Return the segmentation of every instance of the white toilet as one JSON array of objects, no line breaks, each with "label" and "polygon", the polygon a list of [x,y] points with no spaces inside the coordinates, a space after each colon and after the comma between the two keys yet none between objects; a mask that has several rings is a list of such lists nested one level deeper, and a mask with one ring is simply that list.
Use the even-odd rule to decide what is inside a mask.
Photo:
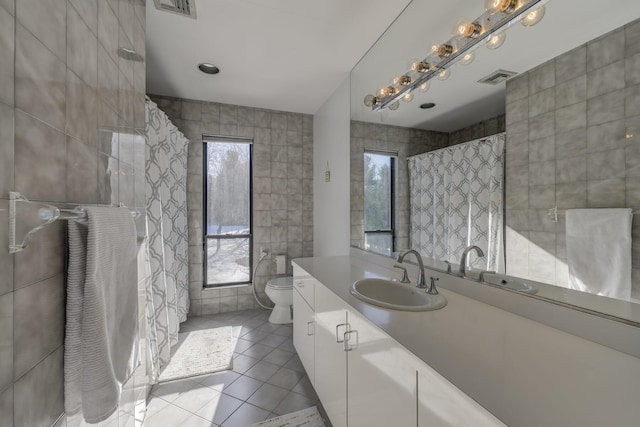
[{"label": "white toilet", "polygon": [[265,292],[275,305],[269,318],[269,322],[276,324],[287,324],[292,323],[291,307],[293,303],[293,277],[283,277],[269,280],[265,288]]}]

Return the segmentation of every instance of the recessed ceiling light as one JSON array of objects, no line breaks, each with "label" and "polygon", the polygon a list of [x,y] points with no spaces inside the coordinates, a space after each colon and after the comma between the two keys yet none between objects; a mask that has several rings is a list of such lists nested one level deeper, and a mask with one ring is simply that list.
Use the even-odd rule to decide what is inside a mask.
[{"label": "recessed ceiling light", "polygon": [[214,74],[218,74],[220,70],[219,69],[218,67],[212,64],[208,63],[202,63],[198,65],[198,69],[204,73],[213,75]]},{"label": "recessed ceiling light", "polygon": [[427,102],[429,103],[424,103],[419,106],[422,109],[430,109],[434,107],[435,107],[436,104],[431,102]]}]

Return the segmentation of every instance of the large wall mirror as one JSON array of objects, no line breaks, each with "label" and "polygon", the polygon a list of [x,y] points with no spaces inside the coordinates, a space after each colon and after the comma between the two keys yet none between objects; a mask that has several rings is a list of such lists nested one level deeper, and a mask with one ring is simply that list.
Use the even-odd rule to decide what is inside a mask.
[{"label": "large wall mirror", "polygon": [[[536,26],[526,27],[517,22],[507,28],[503,46],[490,50],[481,42],[468,59],[455,62],[441,78],[432,78],[426,91],[414,90],[411,102],[399,102],[399,108],[374,111],[363,100],[409,70],[413,58],[424,59],[435,45],[448,41],[459,22],[481,16],[485,10],[484,0],[459,0],[435,3],[425,0],[413,0],[351,72],[351,246],[389,256],[407,248],[418,247],[429,266],[445,271],[461,261],[459,255],[468,243],[479,245],[485,253],[484,259],[470,253],[472,276],[485,269],[497,272],[483,274],[485,284],[593,312],[640,327],[640,2],[633,0],[590,1],[556,0],[544,2],[545,16]],[[417,216],[435,216],[467,199],[477,198],[475,187],[492,188],[485,202],[492,208],[479,214],[471,204],[464,205],[467,227],[488,220],[490,224],[479,240],[469,240],[459,248],[437,248],[443,234],[452,242],[459,229],[454,215],[426,226]],[[460,179],[468,189],[466,195],[429,193],[419,184]],[[459,165],[463,158],[470,166],[473,176],[454,177],[461,171],[449,171],[447,164]],[[431,207],[417,206],[419,198],[432,200]],[[593,230],[603,230],[599,239],[591,240]],[[455,178],[437,176],[444,169]],[[600,218],[610,225],[592,226]],[[487,76],[497,84],[480,83]],[[493,169],[494,158],[501,158],[498,167]],[[585,289],[574,286],[582,279]]]}]

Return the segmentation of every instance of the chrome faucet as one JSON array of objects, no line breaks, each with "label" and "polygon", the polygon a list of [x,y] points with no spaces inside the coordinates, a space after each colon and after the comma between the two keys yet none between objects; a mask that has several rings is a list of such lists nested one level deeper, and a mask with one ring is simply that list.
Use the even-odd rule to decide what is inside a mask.
[{"label": "chrome faucet", "polygon": [[402,263],[405,256],[411,253],[415,255],[419,265],[419,271],[417,280],[416,287],[421,288],[425,288],[427,287],[425,283],[424,274],[424,265],[421,256],[417,251],[412,249],[408,249],[399,254],[397,258],[397,263]]},{"label": "chrome faucet", "polygon": [[484,254],[480,247],[474,245],[473,245],[466,247],[462,254],[459,267],[459,275],[462,277],[466,277],[466,271],[467,257],[468,253],[472,250],[475,250],[477,255],[480,257],[484,257]]}]

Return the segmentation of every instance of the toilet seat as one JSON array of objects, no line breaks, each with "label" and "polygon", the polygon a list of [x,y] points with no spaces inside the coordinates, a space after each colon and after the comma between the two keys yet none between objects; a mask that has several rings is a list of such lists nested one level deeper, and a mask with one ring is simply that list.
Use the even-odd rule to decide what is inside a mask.
[{"label": "toilet seat", "polygon": [[267,283],[266,287],[273,289],[281,289],[283,290],[288,289],[292,289],[293,287],[293,277],[281,277],[283,278],[278,278],[269,280]]}]

